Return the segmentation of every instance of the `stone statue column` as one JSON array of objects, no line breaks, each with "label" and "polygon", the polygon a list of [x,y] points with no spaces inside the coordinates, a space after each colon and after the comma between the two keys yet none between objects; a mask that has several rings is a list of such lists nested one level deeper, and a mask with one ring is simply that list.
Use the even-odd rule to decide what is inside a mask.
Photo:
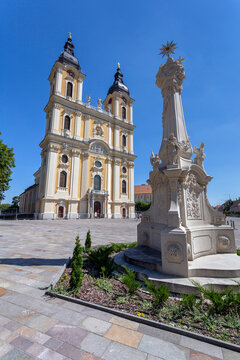
[{"label": "stone statue column", "polygon": [[188,137],[185,123],[181,98],[182,84],[185,79],[185,74],[182,59],[174,60],[173,58],[169,57],[166,63],[160,66],[159,70],[156,76],[156,85],[162,90],[163,102],[163,113],[162,117],[163,125],[163,137],[161,146],[159,152],[159,157],[164,165],[180,165],[180,163],[176,164],[170,164],[169,162],[170,152],[167,146],[174,142],[179,148],[179,156],[183,159],[190,160],[192,153],[192,148],[189,137]]}]

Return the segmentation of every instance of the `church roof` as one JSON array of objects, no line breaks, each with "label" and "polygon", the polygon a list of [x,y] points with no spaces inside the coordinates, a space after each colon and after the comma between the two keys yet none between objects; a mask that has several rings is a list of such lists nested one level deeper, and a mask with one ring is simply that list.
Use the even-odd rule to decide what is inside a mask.
[{"label": "church roof", "polygon": [[123,77],[123,75],[120,70],[120,64],[118,63],[117,71],[114,76],[115,79],[113,85],[109,88],[108,93],[108,95],[111,94],[116,91],[120,92],[124,92],[128,94],[129,96],[129,91],[128,87],[124,84],[122,79]]},{"label": "church roof", "polygon": [[144,184],[140,185],[135,185],[134,188],[134,194],[151,194],[152,192],[152,187],[149,185]]},{"label": "church roof", "polygon": [[58,61],[66,65],[68,64],[74,66],[77,70],[81,71],[81,68],[77,58],[74,55],[74,46],[72,42],[72,39],[71,34],[70,32],[67,40],[64,46],[64,50],[59,57]]}]

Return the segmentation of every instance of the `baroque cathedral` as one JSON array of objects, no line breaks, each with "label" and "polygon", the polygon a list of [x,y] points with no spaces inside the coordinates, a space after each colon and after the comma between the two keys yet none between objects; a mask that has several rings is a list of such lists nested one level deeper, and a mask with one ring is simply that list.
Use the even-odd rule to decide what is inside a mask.
[{"label": "baroque cathedral", "polygon": [[97,102],[97,107],[92,106],[89,95],[85,104],[82,100],[83,84],[85,76],[82,72],[78,59],[74,56],[74,47],[70,33],[62,53],[54,65],[49,76],[50,88],[49,101],[45,108],[46,116],[46,127],[44,139],[40,142],[41,152],[41,167],[34,173],[35,183],[24,191],[20,196],[20,212],[35,214],[35,218],[42,219],[71,218],[93,218],[97,217],[112,218],[135,218],[134,189],[134,161],[136,157],[133,151],[133,133],[134,129],[132,108],[134,100],[130,96],[129,89],[123,82],[123,75],[118,64],[113,84],[109,89],[104,102],[99,98]]}]

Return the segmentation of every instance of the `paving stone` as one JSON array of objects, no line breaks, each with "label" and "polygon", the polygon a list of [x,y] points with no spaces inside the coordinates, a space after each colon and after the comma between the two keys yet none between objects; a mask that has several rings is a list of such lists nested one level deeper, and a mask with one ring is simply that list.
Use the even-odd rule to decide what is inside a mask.
[{"label": "paving stone", "polygon": [[38,356],[39,359],[46,360],[64,360],[65,358],[64,356],[59,353],[53,351],[49,349],[46,349],[42,351]]},{"label": "paving stone", "polygon": [[[105,352],[102,357],[102,359],[107,360],[146,360],[147,356],[147,354],[130,347],[123,345],[119,343],[111,343]],[[174,359],[178,360],[178,358]]]},{"label": "paving stone", "polygon": [[63,343],[58,349],[57,351],[61,354],[65,356],[66,356],[71,359],[76,360],[82,359],[82,357],[84,354],[84,352],[83,351],[68,343]]},{"label": "paving stone", "polygon": [[44,343],[44,347],[45,346],[53,350],[57,350],[63,343],[63,342],[54,338],[50,338],[49,340]]},{"label": "paving stone", "polygon": [[26,351],[28,353],[33,356],[38,357],[41,353],[45,351],[46,347],[43,346],[37,343],[35,343],[31,345]]},{"label": "paving stone", "polygon": [[82,360],[101,360],[101,359],[91,354],[87,353],[85,353],[81,359]]},{"label": "paving stone", "polygon": [[101,357],[108,346],[110,344],[110,340],[107,339],[101,336],[91,333],[89,333],[81,343],[81,349],[92,354],[96,356]]},{"label": "paving stone", "polygon": [[89,331],[102,335],[104,335],[106,332],[111,326],[111,324],[105,321],[101,320],[92,317],[88,317],[82,322],[81,327]]},{"label": "paving stone", "polygon": [[74,303],[68,301],[64,301],[63,308],[65,308],[75,311],[80,312],[87,309],[86,308],[86,307],[80,304]]},{"label": "paving stone", "polygon": [[112,319],[112,314],[108,313],[104,311],[102,311],[95,309],[87,307],[86,306],[82,312],[82,313],[88,316],[96,318],[100,320],[106,321],[110,321],[111,317]]},{"label": "paving stone", "polygon": [[220,359],[223,359],[223,356],[221,348],[216,346],[202,341],[198,341],[198,340],[183,336],[182,336],[180,341],[180,345],[191,349],[211,356],[216,357]]},{"label": "paving stone", "polygon": [[58,322],[57,320],[51,318],[44,315],[38,315],[37,317],[28,319],[25,324],[26,324],[30,327],[35,329],[41,332],[45,332],[48,330]]},{"label": "paving stone", "polygon": [[29,338],[33,337],[33,336],[36,332],[35,330],[25,326],[21,326],[21,327],[16,330],[16,331],[18,334],[27,338]]},{"label": "paving stone", "polygon": [[1,341],[0,344],[0,357],[3,356],[11,350],[13,349],[13,346],[5,342]]},{"label": "paving stone", "polygon": [[125,345],[130,346],[134,348],[137,348],[140,342],[143,335],[141,333],[116,325],[112,325],[111,327],[105,335],[105,337],[111,340],[119,342]]},{"label": "paving stone", "polygon": [[12,345],[24,351],[25,351],[33,344],[32,341],[29,340],[21,336],[19,336],[16,338],[12,341],[11,340],[11,345]]},{"label": "paving stone", "polygon": [[179,343],[180,345],[181,335],[171,332],[160,329],[147,325],[143,324],[139,324],[139,326],[138,331],[146,335],[152,336],[164,340],[171,342],[178,345]]},{"label": "paving stone", "polygon": [[146,335],[143,335],[142,339],[139,345],[138,349],[142,351],[158,357],[160,357],[167,360],[187,360],[189,355],[185,353],[183,349],[182,349],[178,346],[166,341]]},{"label": "paving stone", "polygon": [[34,360],[34,357],[31,356],[20,350],[16,348],[14,348],[11,350],[2,357],[1,356],[1,360]]},{"label": "paving stone", "polygon": [[43,333],[37,331],[32,337],[31,339],[33,342],[37,342],[39,344],[43,344],[50,339],[50,336],[47,335]]},{"label": "paving stone", "polygon": [[193,350],[192,351],[191,349],[190,354],[189,360],[219,360],[219,358],[213,357],[209,355],[204,354]]},{"label": "paving stone", "polygon": [[235,352],[227,349],[222,348],[223,358],[225,360],[239,360],[240,358],[240,353]]},{"label": "paving stone", "polygon": [[3,329],[5,330],[1,331],[0,335],[0,339],[9,343],[10,342],[15,338],[18,337],[19,334],[17,332],[13,332],[7,329]]},{"label": "paving stone", "polygon": [[76,326],[82,323],[82,322],[86,317],[87,316],[80,313],[67,309],[60,308],[62,309],[53,315],[52,318],[56,319],[71,325],[76,325]]},{"label": "paving stone", "polygon": [[66,324],[57,324],[49,330],[47,331],[47,335],[48,335],[64,342],[67,342],[74,346],[79,346],[83,339],[87,336],[88,332],[86,330],[68,325]]},{"label": "paving stone", "polygon": [[35,315],[36,317],[36,313],[33,311],[28,309],[24,309],[20,314],[16,315],[13,319],[18,322],[23,323],[25,323],[27,320]]},{"label": "paving stone", "polygon": [[1,297],[7,294],[8,292],[9,291],[4,288],[0,287],[0,297]]},{"label": "paving stone", "polygon": [[6,324],[4,326],[5,328],[11,331],[15,331],[16,330],[22,326],[23,325],[17,322],[12,320],[13,321],[10,321]]},{"label": "paving stone", "polygon": [[127,319],[115,316],[110,319],[110,321],[111,323],[121,326],[125,327],[131,330],[137,330],[139,326],[139,324],[137,322],[131,321]]},{"label": "paving stone", "polygon": [[0,316],[0,326],[3,326],[9,322],[9,318],[5,317],[1,315]]},{"label": "paving stone", "polygon": [[147,360],[165,360],[162,358],[156,357],[152,355],[149,354],[147,357]]}]

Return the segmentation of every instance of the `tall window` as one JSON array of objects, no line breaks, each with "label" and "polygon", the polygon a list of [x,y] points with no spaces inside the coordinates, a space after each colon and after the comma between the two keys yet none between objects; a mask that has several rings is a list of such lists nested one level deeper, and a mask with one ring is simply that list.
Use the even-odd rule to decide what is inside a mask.
[{"label": "tall window", "polygon": [[122,107],[122,119],[126,119],[126,108],[124,107]]},{"label": "tall window", "polygon": [[99,175],[95,175],[94,178],[94,190],[101,190],[101,177]]},{"label": "tall window", "polygon": [[125,194],[126,194],[126,182],[124,179],[122,182],[122,193]]},{"label": "tall window", "polygon": [[60,187],[66,188],[67,180],[67,173],[64,171],[63,170],[60,174]]},{"label": "tall window", "polygon": [[66,130],[70,130],[70,118],[67,114],[64,119],[64,129]]},{"label": "tall window", "polygon": [[122,146],[125,147],[126,145],[126,135],[122,135]]},{"label": "tall window", "polygon": [[71,82],[68,82],[67,85],[67,96],[72,97],[72,94],[73,86]]}]

